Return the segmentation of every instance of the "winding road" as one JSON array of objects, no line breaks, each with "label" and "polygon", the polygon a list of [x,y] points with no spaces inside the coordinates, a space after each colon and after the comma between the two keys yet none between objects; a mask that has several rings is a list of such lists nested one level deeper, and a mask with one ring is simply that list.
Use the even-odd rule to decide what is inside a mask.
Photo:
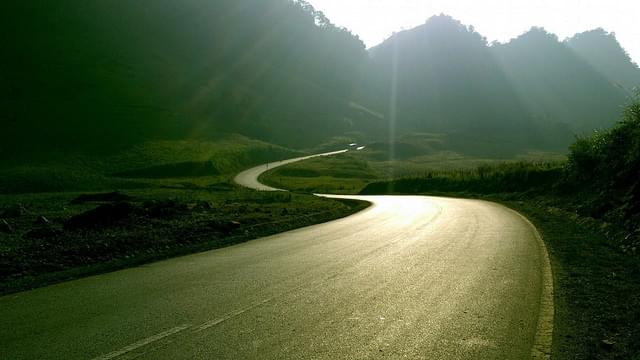
[{"label": "winding road", "polygon": [[288,164],[317,157],[331,156],[347,152],[349,150],[340,150],[301,157],[280,161],[274,162],[261,165],[248,169],[238,174],[234,179],[236,183],[245,187],[260,191],[284,191],[284,190],[271,187],[259,182],[258,179],[261,174],[271,169]]},{"label": "winding road", "polygon": [[[550,348],[553,314],[551,273],[545,247],[534,227],[525,218],[503,206],[484,201],[415,196],[347,196],[372,202],[368,209],[342,219],[251,241],[243,244],[51,286],[0,298],[0,358],[5,359],[342,359],[519,359],[546,358]],[[266,165],[243,172],[235,181],[263,190],[267,188],[256,182]]]}]

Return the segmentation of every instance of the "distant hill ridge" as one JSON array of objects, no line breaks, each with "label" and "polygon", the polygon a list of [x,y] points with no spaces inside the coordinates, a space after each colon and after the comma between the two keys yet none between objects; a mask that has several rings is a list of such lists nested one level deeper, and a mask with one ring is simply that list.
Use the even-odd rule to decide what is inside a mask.
[{"label": "distant hill ridge", "polygon": [[632,61],[628,54],[622,47],[616,39],[615,34],[606,32],[603,28],[600,28],[578,34],[564,41],[564,43],[568,46],[577,54],[594,67],[594,69],[616,84],[623,87],[627,90],[633,90],[634,87],[640,86],[640,69],[637,64]]},{"label": "distant hill ridge", "polygon": [[[502,141],[506,139],[516,140],[519,146],[564,149],[576,134],[587,133],[595,129],[608,127],[616,121],[634,86],[640,86],[640,70],[631,61],[612,34],[599,30],[578,35],[564,42],[541,28],[534,28],[506,44],[488,44],[486,39],[469,27],[446,15],[431,17],[425,24],[413,29],[397,33],[378,46],[371,49],[370,77],[363,96],[368,99],[367,105],[384,104],[386,113],[393,116],[400,130],[469,133]],[[393,93],[396,100],[393,105],[388,101]]]},{"label": "distant hill ridge", "polygon": [[640,72],[611,34],[601,30],[579,34],[564,42],[540,29],[534,29],[509,43],[490,46],[480,34],[450,17],[437,15],[415,29],[399,32],[367,53],[363,42],[347,30],[334,25],[323,14],[304,1],[276,0],[143,0],[127,2],[67,0],[48,2],[29,0],[2,4],[0,27],[4,36],[0,73],[0,160],[46,151],[106,152],[150,140],[200,138],[222,133],[237,133],[291,147],[308,147],[345,134],[374,140],[416,131],[480,137],[505,143],[505,152],[525,148],[564,150],[575,134],[611,125],[635,85],[640,85]]}]

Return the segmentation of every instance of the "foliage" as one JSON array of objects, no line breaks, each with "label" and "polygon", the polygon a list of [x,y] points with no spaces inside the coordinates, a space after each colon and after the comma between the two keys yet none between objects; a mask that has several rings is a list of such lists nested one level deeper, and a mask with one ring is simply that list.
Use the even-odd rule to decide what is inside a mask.
[{"label": "foliage", "polygon": [[622,120],[610,130],[605,132],[599,132],[589,137],[581,137],[572,145],[563,185],[567,187],[572,187],[579,190],[587,200],[581,210],[588,215],[601,218],[612,219],[621,218],[629,227],[636,226],[640,223],[640,97],[626,108]]},{"label": "foliage", "polygon": [[417,177],[406,177],[385,182],[371,183],[362,190],[360,194],[395,193],[445,193],[449,192],[487,194],[492,194],[510,192],[540,192],[554,185],[562,171],[561,163],[545,162],[513,162],[509,163],[485,164],[473,169],[449,169],[437,171],[429,171]]}]

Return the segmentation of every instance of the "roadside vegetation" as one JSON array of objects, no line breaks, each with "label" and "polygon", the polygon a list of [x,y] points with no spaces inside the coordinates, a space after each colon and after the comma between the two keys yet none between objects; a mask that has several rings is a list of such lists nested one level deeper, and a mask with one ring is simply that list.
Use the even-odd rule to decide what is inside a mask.
[{"label": "roadside vegetation", "polygon": [[[556,313],[553,352],[554,359],[640,359],[640,296],[640,220],[640,101],[636,100],[626,108],[622,119],[610,130],[597,132],[591,136],[579,137],[570,148],[567,159],[488,161],[479,166],[440,167],[424,164],[421,172],[390,178],[375,170],[380,164],[372,160],[360,162],[368,154],[345,154],[341,160],[333,159],[295,164],[295,171],[284,166],[265,175],[265,181],[306,191],[326,190],[313,185],[325,178],[309,176],[318,168],[331,168],[335,177],[321,186],[330,187],[340,183],[338,164],[349,160],[371,170],[367,177],[351,178],[351,190],[363,185],[356,193],[369,195],[382,194],[417,194],[480,198],[502,203],[521,212],[532,220],[544,238],[550,253],[554,272]],[[412,160],[395,160],[396,172],[412,169]]]},{"label": "roadside vegetation", "polygon": [[116,153],[100,156],[61,152],[53,152],[25,162],[19,159],[7,159],[0,162],[0,194],[33,193],[40,192],[95,191],[115,189],[128,189],[164,186],[189,186],[193,184],[205,186],[211,183],[228,181],[235,173],[245,168],[265,162],[300,156],[301,152],[238,135],[230,134],[209,139],[162,141],[150,141],[124,149]]},{"label": "roadside vegetation", "polygon": [[[478,170],[492,172],[494,164],[503,169],[510,166],[531,167],[530,163],[544,164],[550,168],[560,167],[566,156],[558,153],[542,152],[525,152],[514,155],[492,148],[482,139],[461,139],[443,134],[427,133],[414,133],[404,135],[392,141],[363,142],[367,145],[361,150],[353,150],[337,156],[317,158],[276,168],[262,175],[261,181],[275,187],[310,193],[325,193],[354,194],[372,186],[377,182],[409,178],[422,178],[439,174],[446,174],[466,177]],[[484,154],[477,154],[479,148],[486,149]]]},{"label": "roadside vegetation", "polygon": [[301,153],[236,135],[206,142],[191,141],[147,143],[116,155],[103,158],[74,158],[65,163],[43,161],[37,165],[8,167],[0,173],[0,288],[0,294],[12,292],[179,255],[228,246],[252,239],[343,217],[366,207],[367,203],[314,197],[307,194],[258,192],[240,188],[233,183],[232,178],[238,171],[256,164],[297,156]]},{"label": "roadside vegetation", "polygon": [[597,132],[591,136],[578,138],[571,146],[567,162],[521,162],[486,165],[471,169],[429,171],[422,175],[369,184],[361,190],[361,194],[394,193],[456,193],[474,195],[499,195],[511,199],[543,198],[549,203],[581,216],[595,219],[608,225],[616,225],[625,236],[625,241],[620,245],[622,250],[634,253],[640,250],[640,157],[640,102],[636,101],[626,108],[623,119],[609,131]]}]

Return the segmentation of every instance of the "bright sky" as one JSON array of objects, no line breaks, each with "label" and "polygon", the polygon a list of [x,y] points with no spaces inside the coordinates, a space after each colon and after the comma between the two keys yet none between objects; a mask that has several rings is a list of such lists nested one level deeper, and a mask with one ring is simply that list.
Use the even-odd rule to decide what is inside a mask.
[{"label": "bright sky", "polygon": [[561,40],[580,32],[600,27],[610,32],[615,32],[618,40],[636,63],[640,65],[640,0],[452,0],[308,0],[316,9],[322,11],[334,23],[349,29],[366,43],[367,47],[375,46],[387,38],[395,31],[412,28],[425,22],[429,17],[443,13],[452,16],[467,25],[471,25],[490,41],[496,40],[503,42],[510,40],[534,26],[540,26],[557,35]]}]

